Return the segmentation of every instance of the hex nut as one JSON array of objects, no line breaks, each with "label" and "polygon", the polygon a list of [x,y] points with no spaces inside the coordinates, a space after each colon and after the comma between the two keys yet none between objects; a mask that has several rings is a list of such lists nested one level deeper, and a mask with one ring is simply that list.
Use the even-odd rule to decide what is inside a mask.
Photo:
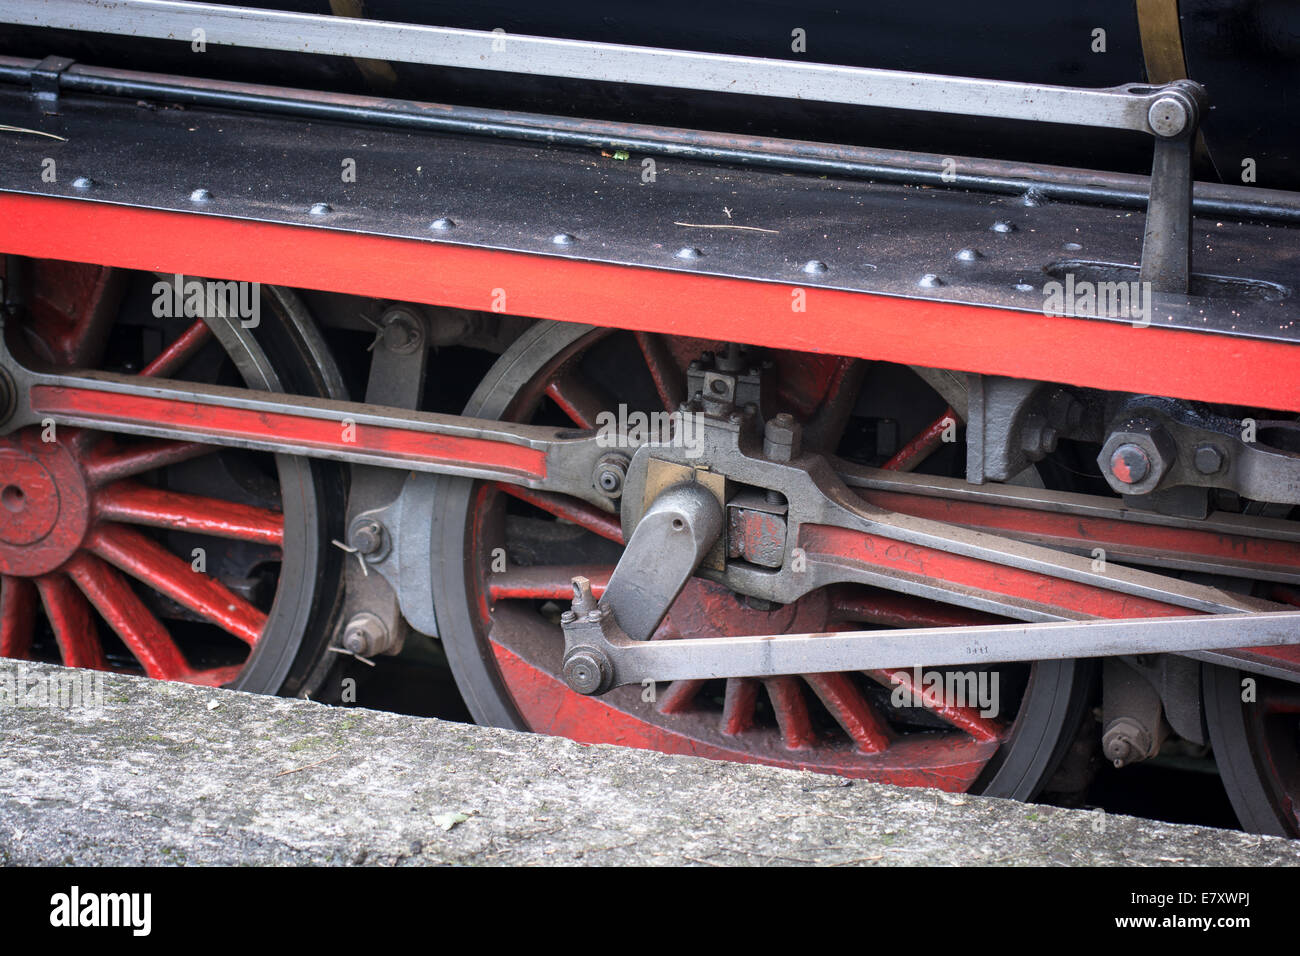
[{"label": "hex nut", "polygon": [[1144,418],[1133,418],[1125,421],[1110,432],[1097,459],[1099,467],[1110,487],[1120,494],[1141,495],[1155,490],[1168,473],[1176,458],[1177,449],[1173,440],[1158,423]]}]

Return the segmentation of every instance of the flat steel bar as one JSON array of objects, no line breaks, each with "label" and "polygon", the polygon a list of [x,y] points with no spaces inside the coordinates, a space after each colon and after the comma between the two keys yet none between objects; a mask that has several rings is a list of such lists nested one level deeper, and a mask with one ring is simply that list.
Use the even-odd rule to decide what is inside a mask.
[{"label": "flat steel bar", "polygon": [[580,79],[953,114],[1152,132],[1147,115],[1157,88],[1134,85],[1100,89],[1086,89],[675,50],[329,16],[171,0],[46,0],[38,4],[16,0],[0,0],[0,22],[138,37],[268,49]]},{"label": "flat steel bar", "polygon": [[1143,653],[1186,653],[1245,647],[1273,647],[1300,643],[1300,612],[1209,615],[1191,618],[1165,618],[793,634],[639,642],[620,637],[602,641],[596,628],[582,633],[582,645],[595,646],[609,657],[614,685],[655,681],[690,680],[919,667],[980,666],[1019,661],[1097,657]]}]

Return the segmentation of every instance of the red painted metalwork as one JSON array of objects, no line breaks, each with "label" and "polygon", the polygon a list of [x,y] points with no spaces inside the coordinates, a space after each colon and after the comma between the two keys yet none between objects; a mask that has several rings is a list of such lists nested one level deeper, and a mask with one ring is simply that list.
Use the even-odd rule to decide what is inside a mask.
[{"label": "red painted metalwork", "polygon": [[442,435],[390,426],[334,421],[283,412],[258,411],[201,404],[174,399],[108,393],[85,388],[36,385],[29,390],[29,401],[34,413],[73,416],[108,423],[158,424],[165,427],[182,420],[191,433],[228,438],[255,436],[263,439],[289,441],[317,449],[345,448],[355,452],[373,451],[414,460],[454,463],[475,463],[532,478],[546,477],[546,454],[540,450],[478,438]]},{"label": "red painted metalwork", "polygon": [[177,557],[150,538],[126,527],[103,524],[93,529],[87,542],[88,549],[114,566],[138,579],[222,628],[251,646],[258,641],[266,622],[266,615],[212,577],[195,571],[191,564]]},{"label": "red painted metalwork", "polygon": [[624,543],[620,520],[614,515],[600,510],[582,501],[561,495],[538,491],[520,486],[500,483],[495,486],[501,491],[537,507],[567,521],[580,526],[618,544]]},{"label": "red painted metalwork", "polygon": [[262,282],[480,310],[491,310],[493,289],[507,289],[512,314],[729,341],[935,367],[1300,412],[1300,347],[1279,343],[934,301],[863,294],[817,287],[805,288],[806,312],[792,313],[790,283],[752,281],[327,230],[6,193],[0,195],[1,251],[23,255]]},{"label": "red painted metalwork", "polygon": [[90,608],[85,599],[68,578],[58,574],[36,577],[36,583],[47,618],[55,635],[63,663],[67,666],[107,670],[108,665],[98,638]]},{"label": "red painted metalwork", "polygon": [[95,513],[102,519],[186,531],[239,540],[243,540],[280,547],[283,543],[283,515],[263,508],[196,495],[153,488],[132,481],[121,481],[98,491],[95,496]]},{"label": "red painted metalwork", "polygon": [[36,589],[30,580],[8,575],[0,576],[0,657],[17,658],[26,657],[31,648],[37,601]]},{"label": "red painted metalwork", "polygon": [[1300,543],[1205,531],[1190,527],[1172,527],[1103,518],[1081,516],[1008,505],[973,502],[897,492],[855,488],[855,492],[873,505],[905,514],[1000,533],[1050,546],[1083,549],[1101,547],[1128,554],[1156,556],[1183,555],[1206,559],[1284,568],[1300,568]]},{"label": "red painted metalwork", "polygon": [[825,525],[803,525],[800,532],[800,545],[811,559],[818,556],[847,560],[920,578],[949,583],[1033,602],[1050,608],[1100,617],[1122,618],[1189,615],[1197,612],[1156,601],[1018,568],[918,545],[903,543],[876,535]]},{"label": "red painted metalwork", "polygon": [[211,330],[204,320],[199,319],[141,370],[140,375],[150,377],[170,377],[188,362],[211,338]]},{"label": "red painted metalwork", "polygon": [[937,419],[904,446],[881,467],[887,470],[894,470],[906,472],[912,471],[942,443],[945,431],[954,428],[957,420],[951,407],[948,407]]},{"label": "red painted metalwork", "polygon": [[[270,557],[283,543],[283,516],[265,509],[147,486],[133,477],[212,452],[212,447],[190,442],[122,439],[86,429],[34,427],[0,438],[0,656],[25,658],[33,654],[38,598],[66,666],[108,668],[99,621],[115,631],[147,676],[218,686],[237,678],[242,664],[200,669],[191,666],[167,629],[123,575],[123,570],[251,646],[260,638],[267,616],[210,576],[126,523],[245,541],[267,546]],[[40,323],[29,328],[28,342],[57,365],[94,367],[117,312],[121,280],[99,268],[39,263],[38,276],[66,284],[60,289],[37,284]],[[148,374],[171,374],[208,340],[206,326],[198,322],[144,368]]]}]

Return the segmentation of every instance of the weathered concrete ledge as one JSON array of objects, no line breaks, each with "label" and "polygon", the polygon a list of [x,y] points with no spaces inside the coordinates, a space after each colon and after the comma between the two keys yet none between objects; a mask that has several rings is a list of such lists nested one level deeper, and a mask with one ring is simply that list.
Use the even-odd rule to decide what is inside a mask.
[{"label": "weathered concrete ledge", "polygon": [[103,708],[41,706],[41,688],[69,670],[7,661],[0,665],[0,862],[11,864],[657,864],[1143,864],[1300,864],[1300,842],[1114,816],[853,782],[814,774],[706,761],[390,714],[113,676],[103,678]]}]

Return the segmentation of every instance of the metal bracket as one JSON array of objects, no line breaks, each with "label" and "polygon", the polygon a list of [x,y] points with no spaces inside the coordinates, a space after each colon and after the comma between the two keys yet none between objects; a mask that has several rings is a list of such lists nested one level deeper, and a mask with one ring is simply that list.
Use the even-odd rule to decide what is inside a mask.
[{"label": "metal bracket", "polygon": [[48,56],[30,71],[31,83],[35,99],[44,113],[57,113],[61,76],[75,61],[70,58],[58,56]]},{"label": "metal bracket", "polygon": [[1193,148],[1200,117],[1206,102],[1205,89],[1195,82],[1180,80],[1164,88],[1165,92],[1150,106],[1149,119],[1152,132],[1156,137],[1139,281],[1150,284],[1153,291],[1186,294],[1190,291],[1191,265],[1192,173]]}]

